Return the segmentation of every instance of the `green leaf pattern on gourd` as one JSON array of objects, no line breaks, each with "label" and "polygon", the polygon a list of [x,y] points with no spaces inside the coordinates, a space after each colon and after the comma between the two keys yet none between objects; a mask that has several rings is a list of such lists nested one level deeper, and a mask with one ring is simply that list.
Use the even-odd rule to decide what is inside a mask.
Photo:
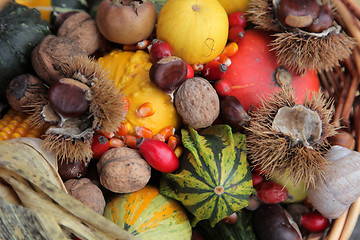
[{"label": "green leaf pattern on gourd", "polygon": [[197,131],[190,127],[189,130],[182,129],[182,141],[187,151],[180,160],[180,167],[175,173],[165,174],[161,182],[160,192],[181,202],[194,216],[192,223],[194,227],[198,221],[209,218],[211,225],[214,225],[225,217],[247,206],[249,196],[254,190],[252,186],[252,180],[248,164],[246,158],[246,140],[245,135],[232,133],[231,128],[227,125],[216,125],[209,128],[202,130],[200,136]]}]

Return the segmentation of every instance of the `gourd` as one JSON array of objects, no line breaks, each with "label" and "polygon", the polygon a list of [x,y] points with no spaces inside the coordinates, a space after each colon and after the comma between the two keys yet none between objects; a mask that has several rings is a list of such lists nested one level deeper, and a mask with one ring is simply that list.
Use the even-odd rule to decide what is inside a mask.
[{"label": "gourd", "polygon": [[47,22],[41,19],[39,11],[35,9],[31,9],[25,6],[10,1],[0,12],[0,98],[5,98],[6,90],[11,80],[18,75],[31,71],[31,53],[33,49],[44,37],[50,34],[50,28]]},{"label": "gourd", "polygon": [[275,52],[271,50],[270,44],[272,39],[270,32],[256,29],[250,29],[245,31],[245,35],[238,45],[238,52],[231,59],[232,63],[224,74],[223,78],[227,80],[231,83],[232,87],[231,95],[236,96],[247,112],[252,105],[255,108],[259,106],[262,99],[266,99],[277,91],[281,91],[280,84],[286,85],[290,85],[294,88],[295,96],[297,103],[301,103],[305,100],[306,94],[320,91],[320,82],[318,76],[314,70],[309,70],[302,74],[297,74],[284,66],[279,65]]},{"label": "gourd", "polygon": [[249,6],[249,0],[218,0],[221,5],[223,6],[227,13],[229,15],[234,12],[239,11],[245,13]]},{"label": "gourd", "polygon": [[200,221],[194,229],[199,232],[204,239],[209,240],[246,240],[244,239],[251,240],[256,240],[255,233],[252,224],[253,216],[252,218],[253,212],[246,209],[236,213],[238,217],[238,220],[232,224],[220,222],[213,227],[211,227],[208,221]]},{"label": "gourd", "polygon": [[[171,126],[177,129],[180,125],[181,120],[174,107],[170,96],[150,81],[149,72],[151,65],[150,55],[140,50],[136,52],[113,50],[111,53],[99,59],[99,63],[106,69],[110,71],[110,79],[113,79],[116,87],[121,89],[125,95],[129,99],[130,105],[127,115],[125,116],[126,120],[131,125],[130,134],[133,134],[136,126],[143,126],[151,130],[155,136],[161,129]],[[138,117],[137,111],[143,104],[149,102],[154,108],[154,112],[152,115],[145,117]]]},{"label": "gourd", "polygon": [[189,64],[202,63],[209,62],[220,54],[225,46],[228,36],[228,22],[227,13],[217,0],[168,0],[159,12],[157,26],[157,38],[170,44],[174,52],[174,55],[179,57]]},{"label": "gourd", "polygon": [[164,175],[160,182],[160,193],[164,195],[175,199],[181,202],[194,217],[192,220],[192,226],[195,226],[198,221],[208,219],[212,226],[229,215],[242,209],[248,205],[248,198],[254,191],[252,184],[252,179],[248,163],[246,159],[246,139],[245,135],[234,133],[228,125],[214,125],[214,126],[204,129],[199,133],[191,127],[181,130],[183,144],[187,151],[181,155],[179,168],[176,172]]},{"label": "gourd", "polygon": [[54,23],[56,15],[62,13],[72,11],[85,11],[87,8],[87,2],[82,0],[16,0],[17,3],[25,5],[29,7],[30,8],[35,8],[39,10],[41,14],[41,18],[45,20],[50,23]]},{"label": "gourd", "polygon": [[161,239],[168,240],[191,240],[191,226],[185,211],[179,202],[160,194],[157,187],[148,185],[138,191],[133,193],[117,195],[111,199],[105,207],[104,216],[112,221],[122,228],[135,235],[136,235],[137,239],[150,240],[157,240]]}]

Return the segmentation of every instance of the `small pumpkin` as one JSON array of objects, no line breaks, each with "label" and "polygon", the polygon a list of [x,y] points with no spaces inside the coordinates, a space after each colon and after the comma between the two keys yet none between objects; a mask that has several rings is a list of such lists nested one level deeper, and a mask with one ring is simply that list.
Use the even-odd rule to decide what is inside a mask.
[{"label": "small pumpkin", "polygon": [[45,20],[50,23],[54,23],[56,15],[62,13],[70,11],[84,11],[87,9],[88,5],[87,6],[87,1],[79,0],[16,0],[17,3],[25,5],[29,7],[30,8],[35,8],[39,10],[41,14],[41,18]]},{"label": "small pumpkin", "polygon": [[208,219],[212,227],[225,217],[246,207],[248,203],[249,196],[254,192],[251,174],[246,157],[246,138],[244,134],[233,133],[229,125],[214,125],[214,126],[204,129],[199,133],[191,127],[187,130],[182,128],[182,141],[187,151],[181,155],[179,168],[176,172],[168,174],[164,174],[160,182],[160,193],[164,195],[175,199],[181,202],[185,206],[187,210],[193,214],[192,226],[195,226],[199,221]]},{"label": "small pumpkin", "polygon": [[308,93],[317,92],[320,90],[320,82],[316,72],[310,69],[302,74],[296,74],[294,71],[288,70],[286,66],[281,66],[277,61],[277,57],[274,51],[271,51],[270,43],[272,38],[270,32],[256,29],[250,29],[245,31],[245,35],[239,43],[238,53],[231,57],[232,64],[228,68],[223,77],[231,83],[232,87],[231,95],[236,96],[247,112],[251,106],[258,107],[262,98],[266,99],[277,91],[281,91],[280,84],[287,85],[291,85],[294,89],[297,103],[302,103]]},{"label": "small pumpkin", "polygon": [[6,90],[11,80],[15,77],[21,74],[27,73],[31,71],[31,51],[40,43],[43,38],[51,33],[49,24],[41,19],[39,11],[35,9],[31,9],[23,5],[18,4],[14,2],[9,2],[0,12],[0,90],[0,98],[5,99]]},{"label": "small pumpkin", "polygon": [[136,236],[137,239],[150,240],[157,240],[161,239],[166,240],[190,240],[192,231],[191,226],[185,211],[179,202],[160,194],[158,188],[154,186],[148,185],[137,192],[115,196],[107,204],[104,211],[104,216],[112,221],[122,228]]},{"label": "small pumpkin", "polygon": [[[127,122],[130,123],[130,134],[134,134],[136,126],[143,126],[151,130],[154,135],[158,133],[162,129],[166,127],[171,126],[177,129],[180,126],[181,120],[171,100],[171,97],[153,83],[150,81],[149,72],[152,65],[149,54],[144,51],[131,52],[129,51],[114,50],[109,54],[99,59],[99,63],[106,69],[110,71],[110,79],[114,79],[116,88],[120,88],[128,99],[130,104],[128,112],[125,117]],[[138,110],[144,103],[147,103],[154,108],[154,114],[144,117],[139,117]]]},{"label": "small pumpkin", "polygon": [[240,11],[241,12],[245,13],[248,8],[249,8],[249,4],[250,0],[218,0],[221,5],[223,6],[227,13],[229,15],[234,12]]},{"label": "small pumpkin", "polygon": [[217,0],[168,0],[162,8],[159,13],[156,32],[157,38],[170,44],[173,50],[175,55],[181,58],[189,64],[202,63],[209,62],[220,54],[225,46],[228,36],[228,18],[225,10]]}]

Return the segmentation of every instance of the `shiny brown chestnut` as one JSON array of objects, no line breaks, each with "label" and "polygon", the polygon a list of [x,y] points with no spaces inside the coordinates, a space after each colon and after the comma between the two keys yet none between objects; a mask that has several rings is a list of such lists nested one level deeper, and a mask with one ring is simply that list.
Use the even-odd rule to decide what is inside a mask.
[{"label": "shiny brown chestnut", "polygon": [[338,133],[328,139],[329,143],[333,146],[334,145],[339,145],[343,147],[345,147],[351,150],[354,150],[355,148],[355,138],[349,133],[345,131],[338,131]]},{"label": "shiny brown chestnut", "polygon": [[63,161],[64,162],[59,162],[58,167],[58,172],[64,182],[70,179],[72,179],[84,177],[87,172],[88,166],[88,164],[84,161],[67,162]]},{"label": "shiny brown chestnut", "polygon": [[220,105],[220,115],[224,123],[228,124],[233,128],[238,130],[245,126],[250,120],[251,119],[249,115],[247,113],[238,99],[234,96],[229,95],[231,96],[227,96],[221,100]]},{"label": "shiny brown chestnut", "polygon": [[62,78],[52,84],[49,89],[48,94],[48,98],[50,106],[58,113],[62,116],[66,118],[74,118],[79,117],[86,113],[88,109],[90,102],[90,88],[85,84],[70,78]]},{"label": "shiny brown chestnut", "polygon": [[171,92],[175,90],[185,81],[187,73],[187,66],[185,62],[181,58],[174,56],[169,56],[161,59],[157,62],[151,66],[149,75],[152,82],[157,86],[166,92]]},{"label": "shiny brown chestnut", "polygon": [[305,30],[309,32],[320,33],[325,30],[331,27],[333,24],[334,19],[331,7],[327,5],[325,5],[320,7],[320,10],[318,18],[316,18],[312,24],[303,30]]},{"label": "shiny brown chestnut", "polygon": [[306,27],[312,24],[314,20],[318,17],[320,9],[320,5],[318,4],[317,0],[281,0],[277,7],[277,14],[280,21],[285,25],[291,27],[297,28],[301,28]]}]

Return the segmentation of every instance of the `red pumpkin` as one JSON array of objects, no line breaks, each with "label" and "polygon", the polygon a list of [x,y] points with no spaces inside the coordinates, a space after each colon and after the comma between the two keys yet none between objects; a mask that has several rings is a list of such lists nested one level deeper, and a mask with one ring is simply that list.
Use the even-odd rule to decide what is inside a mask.
[{"label": "red pumpkin", "polygon": [[[277,58],[275,52],[271,50],[270,42],[272,41],[271,33],[260,30],[251,29],[245,31],[245,36],[239,44],[238,52],[231,58],[232,64],[231,64],[223,77],[231,83],[232,87],[232,93],[230,94],[237,97],[247,112],[252,104],[255,108],[259,106],[260,100],[262,98],[266,99],[277,90],[281,90],[280,86],[276,81],[276,73],[278,68],[286,68],[277,64]],[[297,74],[292,71],[288,71],[291,75],[292,79],[291,83],[295,91],[295,96],[299,104],[305,99],[306,94],[314,91],[318,92],[320,89],[320,82],[317,73],[311,69],[302,74]]]}]

